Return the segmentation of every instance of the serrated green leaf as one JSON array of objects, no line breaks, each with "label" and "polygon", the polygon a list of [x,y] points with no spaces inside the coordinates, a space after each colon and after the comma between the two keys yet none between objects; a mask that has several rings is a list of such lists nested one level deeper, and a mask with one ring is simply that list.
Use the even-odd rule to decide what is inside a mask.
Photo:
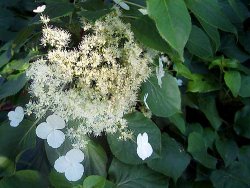
[{"label": "serrated green leaf", "polygon": [[157,29],[158,29],[161,36],[167,41],[170,46],[178,52],[182,60],[183,58],[183,52],[191,31],[191,19],[185,4],[183,0],[174,1],[168,0],[147,0],[147,7],[149,16],[156,22]]},{"label": "serrated green leaf", "polygon": [[0,100],[9,96],[15,95],[18,92],[24,87],[27,81],[25,73],[19,73],[21,74],[13,75],[12,75],[10,79],[1,85],[0,86]]},{"label": "serrated green leaf", "polygon": [[137,146],[136,142],[138,134],[146,132],[148,135],[149,142],[151,145],[153,149],[153,153],[150,157],[145,160],[147,163],[147,161],[158,157],[158,155],[161,151],[161,135],[160,131],[156,125],[149,119],[144,116],[140,113],[138,112],[127,115],[126,117],[125,117],[128,123],[128,129],[132,131],[133,133],[133,142],[132,140],[128,140],[124,141],[119,139],[120,133],[108,134],[108,142],[111,150],[114,155],[121,161],[127,164],[139,164],[143,163],[142,159],[137,155]]},{"label": "serrated green leaf", "polygon": [[224,79],[226,84],[231,91],[234,97],[237,97],[238,94],[241,86],[241,76],[239,72],[237,71],[226,71],[224,75]]},{"label": "serrated green leaf", "polygon": [[130,165],[126,165],[120,162],[116,159],[113,159],[109,171],[109,176],[111,180],[115,182],[117,188],[130,188],[134,187],[139,188],[149,187],[160,188],[168,188],[168,179],[164,176],[150,169],[143,165],[138,165],[134,166]]},{"label": "serrated green leaf", "polygon": [[239,162],[236,161],[226,169],[221,170],[217,170],[213,171],[210,177],[214,187],[217,188],[249,188],[250,184],[250,174],[248,170],[245,165]]},{"label": "serrated green leaf", "polygon": [[154,114],[161,117],[169,117],[181,111],[181,102],[180,91],[177,84],[176,79],[172,76],[168,74],[167,74],[161,79],[162,81],[162,87],[159,87],[157,77],[153,76],[146,81],[148,82],[143,83],[141,89],[142,90],[141,97],[141,101],[144,101],[144,97],[148,92],[148,96],[145,101],[152,112]]},{"label": "serrated green leaf", "polygon": [[165,175],[173,178],[176,183],[177,180],[182,174],[187,167],[189,163],[191,158],[190,157],[185,151],[183,147],[177,142],[166,134],[162,134],[162,151],[159,159],[155,159],[148,162],[148,166],[154,170],[164,174]]},{"label": "serrated green leaf", "polygon": [[221,29],[221,30],[233,33],[237,35],[237,31],[236,29],[229,20],[223,13],[220,8],[218,1],[214,0],[195,0],[197,1],[190,0],[186,0],[187,7],[193,12],[195,16],[213,27]]},{"label": "serrated green leaf", "polygon": [[228,166],[237,158],[238,154],[238,147],[235,141],[233,140],[227,140],[217,139],[215,143],[217,151],[218,151],[224,162],[226,167]]},{"label": "serrated green leaf", "polygon": [[203,137],[200,133],[194,132],[193,132],[189,134],[188,141],[188,152],[192,154],[193,158],[203,165],[208,168],[215,169],[216,167],[217,159],[207,153],[207,150],[206,143]]},{"label": "serrated green leaf", "polygon": [[205,33],[198,27],[194,25],[192,27],[191,33],[186,46],[190,53],[191,53],[201,58],[206,59],[213,56],[213,51],[209,39]]}]

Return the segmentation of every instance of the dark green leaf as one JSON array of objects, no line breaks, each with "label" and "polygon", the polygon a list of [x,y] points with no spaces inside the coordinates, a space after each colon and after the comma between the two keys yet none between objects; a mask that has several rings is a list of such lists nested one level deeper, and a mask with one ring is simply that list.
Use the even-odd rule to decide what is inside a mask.
[{"label": "dark green leaf", "polygon": [[115,185],[111,182],[107,180],[103,177],[102,176],[92,175],[93,176],[89,176],[84,180],[83,184],[83,188],[115,188]]},{"label": "dark green leaf", "polygon": [[226,84],[231,91],[234,97],[237,97],[238,94],[241,86],[241,76],[239,72],[237,71],[226,71],[224,75],[224,79]]},{"label": "dark green leaf", "polygon": [[187,167],[190,161],[190,156],[187,154],[182,146],[172,138],[167,135],[168,134],[163,134],[162,137],[162,151],[159,159],[155,159],[148,162],[149,167],[156,171],[163,173],[164,175],[172,177],[176,183],[177,180],[182,174]]},{"label": "dark green leaf", "polygon": [[191,33],[187,43],[187,48],[189,51],[191,53],[201,58],[206,59],[212,56],[213,56],[213,52],[209,39],[205,33],[199,28],[193,24]]},{"label": "dark green leaf", "polygon": [[217,170],[213,171],[210,178],[215,188],[249,188],[250,184],[250,174],[248,170],[244,164],[235,161],[232,165],[229,166],[229,168],[221,170]]},{"label": "dark green leaf", "polygon": [[239,18],[240,18],[241,22],[242,22],[249,16],[249,12],[247,8],[241,1],[235,0],[228,0],[229,3]]},{"label": "dark green leaf", "polygon": [[6,157],[2,156],[0,156],[0,177],[6,176],[10,176],[11,175],[15,172],[15,166],[13,161],[12,161]]},{"label": "dark green leaf", "polygon": [[22,89],[25,85],[27,80],[26,77],[25,73],[21,73],[21,74],[14,75],[10,77],[10,79],[1,85],[0,86],[0,99],[2,99],[9,96],[14,95]]},{"label": "dark green leaf", "polygon": [[250,138],[250,128],[249,124],[250,120],[250,106],[245,106],[242,110],[238,111],[235,116],[235,122],[234,129],[238,135],[240,135],[247,138]]},{"label": "dark green leaf", "polygon": [[89,21],[94,22],[107,14],[111,12],[111,9],[102,9],[104,10],[92,11],[84,10],[80,12],[77,13],[79,17],[87,19]]},{"label": "dark green leaf", "polygon": [[169,117],[170,122],[174,124],[180,131],[183,135],[186,131],[186,128],[185,121],[182,115],[183,114],[178,113],[177,114],[173,114],[175,115]]},{"label": "dark green leaf", "polygon": [[5,178],[0,181],[0,187],[5,188],[35,188],[42,188],[47,187],[46,182],[42,176],[36,171],[30,170],[23,170],[16,172],[16,174],[12,176],[8,177]]},{"label": "dark green leaf", "polygon": [[183,52],[191,31],[191,19],[185,4],[183,0],[174,1],[164,0],[147,0],[147,6],[149,15],[155,22],[161,36],[167,41],[170,46],[178,52],[182,60],[183,58]]},{"label": "dark green leaf", "polygon": [[193,132],[189,135],[188,140],[188,152],[190,152],[192,154],[193,158],[206,167],[209,168],[215,169],[216,167],[217,159],[207,153],[207,150],[206,143],[203,137],[200,133],[194,132]]},{"label": "dark green leaf", "polygon": [[250,86],[249,88],[250,84],[250,76],[247,76],[241,75],[241,86],[239,91],[239,95],[242,97],[250,97]]},{"label": "dark green leaf", "polygon": [[248,144],[247,146],[243,146],[240,148],[238,158],[241,163],[246,165],[247,166],[249,171],[250,171],[250,159],[249,161],[250,157],[250,147]]},{"label": "dark green leaf", "polygon": [[137,146],[136,142],[137,136],[140,133],[144,133],[145,131],[148,135],[149,142],[151,145],[154,151],[152,155],[148,159],[144,160],[147,161],[152,159],[158,157],[158,155],[161,151],[161,136],[160,131],[156,125],[149,119],[144,116],[141,113],[137,112],[136,113],[130,114],[126,116],[126,119],[128,123],[128,129],[132,131],[133,133],[133,142],[132,140],[128,140],[124,141],[119,139],[120,134],[119,133],[111,134],[108,135],[108,142],[111,150],[114,155],[120,160],[125,163],[130,164],[139,164],[143,162],[138,156],[137,153]]},{"label": "dark green leaf", "polygon": [[220,8],[218,1],[214,0],[205,0],[201,1],[187,0],[186,1],[188,7],[194,14],[197,18],[205,22],[213,27],[218,28],[224,31],[227,31],[232,33],[237,34],[237,30],[236,29],[229,20],[223,13]]},{"label": "dark green leaf", "polygon": [[73,185],[70,183],[71,182],[67,180],[64,174],[59,173],[54,170],[53,169],[49,175],[49,179],[52,186],[53,184],[53,187],[58,188],[72,188]]},{"label": "dark green leaf", "polygon": [[117,188],[135,188],[133,187],[140,188],[150,187],[159,188],[168,188],[168,179],[164,176],[158,173],[157,173],[143,165],[135,165],[137,166],[126,165],[122,163],[115,159],[113,159],[113,160],[110,167],[109,172],[110,179],[114,181],[115,183]]},{"label": "dark green leaf", "polygon": [[158,81],[156,77],[152,77],[147,80],[147,82],[143,83],[141,89],[142,89],[141,100],[144,101],[144,97],[148,92],[148,98],[147,96],[146,102],[153,114],[154,114],[161,117],[169,117],[181,111],[181,101],[180,92],[177,83],[176,79],[172,76],[168,74],[161,78],[162,82],[162,87],[158,86]]},{"label": "dark green leaf", "polygon": [[228,166],[237,158],[238,154],[238,147],[235,141],[233,140],[225,140],[217,139],[215,143],[216,143],[216,148],[222,158],[224,162],[226,167]]}]

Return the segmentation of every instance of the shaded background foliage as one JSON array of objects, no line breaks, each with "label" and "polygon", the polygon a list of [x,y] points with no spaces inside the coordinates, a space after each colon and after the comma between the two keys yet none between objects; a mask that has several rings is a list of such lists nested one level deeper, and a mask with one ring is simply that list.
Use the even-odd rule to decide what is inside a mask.
[{"label": "shaded background foliage", "polygon": [[[72,183],[67,181],[62,174],[58,174],[53,168],[54,160],[67,151],[71,144],[66,143],[56,151],[51,149],[42,141],[36,138],[34,129],[28,131],[35,118],[31,117],[25,119],[19,127],[15,128],[10,127],[7,118],[8,111],[19,105],[23,106],[30,100],[27,91],[28,82],[25,77],[25,71],[36,58],[46,53],[44,49],[40,47],[41,26],[38,16],[31,11],[39,5],[46,3],[47,7],[44,14],[50,15],[52,23],[70,31],[76,47],[81,38],[82,31],[79,19],[83,17],[92,22],[110,12],[113,4],[111,1],[93,0],[82,1],[52,0],[37,1],[29,0],[0,0],[0,137],[0,187],[122,187],[163,187],[182,188],[186,187],[245,188],[250,187],[250,52],[250,24],[249,1],[245,0],[178,0],[174,1],[162,0],[129,0],[130,11],[123,11],[122,19],[126,22],[130,23],[137,40],[146,46],[159,51],[168,56],[174,64],[164,66],[168,72],[162,79],[162,89],[158,85],[154,75],[142,85],[140,95],[141,103],[145,94],[149,92],[148,103],[153,115],[151,119],[144,117],[140,111],[140,102],[137,112],[127,115],[128,127],[136,133],[147,132],[155,153],[143,163],[136,154],[136,144],[131,141],[125,142],[117,141],[118,134],[109,135],[98,138],[92,138],[87,147],[85,153],[86,158],[84,162],[85,170],[84,177],[77,182]],[[142,15],[138,10],[138,6],[147,7],[148,15]],[[184,84],[179,88],[174,77],[181,78]]]}]

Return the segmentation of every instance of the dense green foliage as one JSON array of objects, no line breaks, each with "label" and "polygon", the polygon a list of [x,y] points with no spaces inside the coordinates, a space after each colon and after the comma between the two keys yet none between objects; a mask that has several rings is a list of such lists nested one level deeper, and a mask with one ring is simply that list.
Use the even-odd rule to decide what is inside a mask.
[{"label": "dense green foliage", "polygon": [[[110,12],[114,3],[110,1],[94,0],[81,1],[57,0],[47,0],[35,2],[31,0],[0,0],[0,148],[0,187],[9,188],[18,187],[22,188],[37,187],[81,187],[88,188],[95,187],[102,188],[117,187],[121,188],[136,187],[155,187],[185,188],[194,187],[237,188],[250,188],[250,10],[249,0],[130,0],[126,1],[130,7],[129,11],[122,10],[122,18],[124,22],[130,23],[136,38],[139,42],[168,56],[172,63],[163,67],[167,70],[162,80],[162,89],[158,84],[154,73],[142,86],[139,95],[138,112],[127,115],[128,126],[135,134],[146,132],[150,135],[149,141],[154,149],[153,156],[143,161],[136,155],[136,143],[132,141],[119,141],[116,134],[99,137],[91,139],[86,150],[84,163],[85,171],[82,179],[74,183],[67,181],[63,175],[56,172],[53,168],[53,164],[59,153],[64,155],[70,145],[66,142],[57,150],[49,148],[46,143],[36,138],[35,133],[35,128],[31,126],[35,121],[35,117],[27,117],[18,128],[10,127],[7,113],[16,106],[25,106],[30,98],[27,90],[28,82],[25,76],[25,72],[31,63],[46,51],[40,46],[41,26],[38,16],[31,11],[45,2],[47,6],[44,14],[49,15],[53,24],[65,29],[72,33],[76,47],[81,38],[82,32],[82,26],[78,19],[83,17],[92,22]],[[140,106],[146,93],[150,93],[147,102],[152,114],[151,120],[140,113]],[[148,15],[142,15],[138,10],[139,6],[147,8]],[[175,77],[183,80],[183,85],[178,87]]]}]

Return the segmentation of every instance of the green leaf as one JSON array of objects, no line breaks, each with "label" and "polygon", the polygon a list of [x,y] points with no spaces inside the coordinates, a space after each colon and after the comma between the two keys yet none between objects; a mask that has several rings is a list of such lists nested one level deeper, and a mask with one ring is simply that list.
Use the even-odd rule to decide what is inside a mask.
[{"label": "green leaf", "polygon": [[15,171],[15,166],[14,162],[7,158],[8,157],[0,156],[0,177],[7,176],[8,176],[12,175]]},{"label": "green leaf", "polygon": [[215,79],[215,78],[210,75],[194,74],[193,74],[192,78],[193,79],[188,82],[187,90],[191,92],[196,92],[205,93],[218,90],[220,89],[220,87],[218,83]]},{"label": "green leaf", "polygon": [[130,165],[126,165],[120,162],[116,159],[113,159],[109,171],[109,176],[111,180],[115,182],[117,188],[134,188],[132,187],[141,188],[147,187],[162,188],[168,188],[168,179],[164,176],[150,169],[143,165],[138,165],[134,166]]},{"label": "green leaf", "polygon": [[249,188],[250,184],[250,174],[248,170],[244,164],[236,161],[234,163],[227,168],[222,170],[217,170],[213,171],[210,177],[214,187],[217,188]]},{"label": "green leaf", "polygon": [[149,141],[148,141],[151,145],[153,149],[153,155],[148,158],[144,161],[152,160],[151,159],[158,157],[158,155],[161,151],[161,135],[160,131],[156,125],[149,119],[144,116],[140,113],[139,112],[135,112],[135,113],[130,114],[125,117],[128,123],[128,129],[132,131],[133,133],[133,140],[128,140],[124,141],[119,139],[120,134],[119,133],[109,134],[107,138],[108,138],[108,142],[111,150],[114,155],[121,161],[127,164],[139,164],[143,162],[139,157],[137,154],[137,143],[136,145],[137,135],[140,133],[144,133],[144,132],[148,133],[148,137]]},{"label": "green leaf", "polygon": [[217,159],[207,153],[207,150],[206,143],[203,137],[200,133],[195,132],[191,132],[188,138],[188,149],[186,150],[192,154],[193,158],[203,165],[208,168],[215,169],[216,167]]},{"label": "green leaf", "polygon": [[239,95],[242,97],[250,97],[250,86],[249,88],[250,82],[250,76],[241,75],[241,86],[239,91]]},{"label": "green leaf", "polygon": [[176,51],[171,48],[168,44],[160,35],[156,27],[154,22],[147,16],[143,16],[139,18],[131,21],[131,28],[137,39],[146,46],[161,52],[164,52],[168,54],[172,60],[177,59],[178,61],[179,57],[179,56]]},{"label": "green leaf", "polygon": [[174,70],[177,71],[177,74],[184,77],[189,79],[193,79],[193,75],[192,74],[188,68],[188,67],[185,66],[184,63],[175,63]]},{"label": "green leaf", "polygon": [[101,9],[103,10],[94,11],[84,10],[77,13],[80,18],[84,18],[88,20],[89,21],[94,22],[107,14],[111,12],[111,9]]},{"label": "green leaf", "polygon": [[247,8],[241,1],[235,0],[228,0],[228,1],[230,5],[233,9],[242,22],[246,19],[248,18],[249,14],[249,12]]},{"label": "green leaf", "polygon": [[49,179],[52,186],[56,188],[72,188],[73,186],[70,182],[70,181],[66,179],[65,175],[57,172],[54,170],[52,170],[49,175]]},{"label": "green leaf", "polygon": [[185,4],[183,0],[174,1],[170,0],[147,0],[147,7],[149,16],[156,22],[157,29],[158,29],[161,36],[167,41],[170,46],[178,52],[182,60],[183,58],[183,52],[191,31],[191,19]]},{"label": "green leaf", "polygon": [[241,86],[241,76],[239,72],[237,71],[226,71],[224,75],[224,79],[226,84],[231,91],[234,97],[237,97],[238,94]]},{"label": "green leaf", "polygon": [[15,159],[17,155],[23,152],[28,149],[32,148],[35,146],[36,140],[35,127],[31,127],[32,123],[31,121],[27,120],[23,120],[19,125],[18,127],[10,127],[9,122],[3,123],[0,127],[0,156],[5,156],[11,159]]},{"label": "green leaf", "polygon": [[201,25],[208,35],[212,40],[214,45],[214,51],[217,51],[219,49],[220,43],[220,36],[219,32],[217,28],[210,25],[206,22],[201,19],[198,18],[199,21]]},{"label": "green leaf", "polygon": [[172,138],[167,135],[168,134],[163,134],[162,137],[162,151],[159,159],[155,159],[150,161],[147,163],[149,167],[156,171],[164,174],[165,175],[173,178],[176,183],[177,180],[182,174],[187,167],[190,161],[190,156],[187,154],[182,146]]},{"label": "green leaf", "polygon": [[249,124],[250,120],[250,106],[245,106],[242,110],[238,111],[235,115],[235,120],[234,120],[235,122],[234,129],[237,134],[244,137],[249,138],[250,138],[250,128]]},{"label": "green leaf", "polygon": [[221,41],[221,46],[220,51],[221,51],[228,57],[232,59],[236,59],[240,61],[240,62],[244,62],[250,58],[250,55],[242,50],[237,46],[237,43],[235,39],[232,35],[227,35],[223,37]]},{"label": "green leaf", "polygon": [[183,114],[177,113],[175,114],[174,115],[169,117],[170,122],[174,124],[180,131],[183,135],[186,131],[186,128],[185,121],[182,115]]},{"label": "green leaf", "polygon": [[25,73],[19,73],[21,74],[13,75],[10,78],[10,79],[1,85],[0,86],[0,100],[9,96],[15,95],[18,92],[25,86],[27,79],[26,81],[26,77]]},{"label": "green leaf", "polygon": [[227,140],[217,139],[215,143],[217,151],[218,151],[224,162],[226,167],[227,167],[237,158],[238,154],[238,147],[235,141],[233,140]]},{"label": "green leaf", "polygon": [[220,6],[217,0],[192,0],[186,0],[187,7],[190,9],[197,18],[205,22],[213,27],[218,28],[224,31],[230,32],[236,34],[237,34],[237,30],[236,29],[229,20],[223,13],[220,8]]},{"label": "green leaf", "polygon": [[38,188],[42,188],[47,187],[46,182],[42,176],[36,171],[30,170],[21,170],[17,172],[16,171],[15,175],[9,177],[3,178],[0,182],[0,187],[5,188],[16,188],[14,187],[23,188],[34,188],[34,187]]},{"label": "green leaf", "polygon": [[244,146],[242,146],[239,151],[238,158],[241,163],[246,165],[249,171],[250,171],[250,159],[249,161],[250,157],[250,146],[248,145]]},{"label": "green leaf", "polygon": [[201,58],[206,59],[212,56],[213,56],[213,52],[209,39],[205,33],[198,27],[194,25],[193,24],[191,33],[187,43],[187,48],[189,51],[191,53]]},{"label": "green leaf", "polygon": [[162,81],[162,87],[159,86],[157,78],[154,76],[148,79],[147,82],[143,83],[141,88],[142,90],[141,96],[141,100],[144,101],[144,97],[148,92],[148,98],[147,96],[146,102],[153,114],[157,116],[164,117],[169,117],[179,112],[181,112],[181,100],[180,93],[176,80],[173,76],[167,74],[161,79]]},{"label": "green leaf", "polygon": [[198,99],[199,105],[200,110],[204,113],[206,117],[209,121],[213,128],[216,130],[221,126],[222,122],[222,121],[219,115],[216,107],[215,98],[213,96],[209,96],[207,97],[201,97]]},{"label": "green leaf", "polygon": [[0,68],[4,66],[4,65],[8,63],[11,58],[11,55],[10,50],[6,50],[8,51],[4,51],[0,56]]},{"label": "green leaf", "polygon": [[115,188],[115,186],[112,182],[107,180],[103,177],[102,176],[92,175],[93,176],[89,176],[84,180],[83,185],[84,188]]}]

